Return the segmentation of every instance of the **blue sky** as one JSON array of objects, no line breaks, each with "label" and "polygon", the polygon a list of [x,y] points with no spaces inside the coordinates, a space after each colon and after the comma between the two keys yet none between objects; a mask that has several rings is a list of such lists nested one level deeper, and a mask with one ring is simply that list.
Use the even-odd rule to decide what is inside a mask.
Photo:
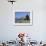
[{"label": "blue sky", "polygon": [[30,12],[16,12],[15,14],[16,18],[19,18],[27,15],[27,13],[30,17]]}]

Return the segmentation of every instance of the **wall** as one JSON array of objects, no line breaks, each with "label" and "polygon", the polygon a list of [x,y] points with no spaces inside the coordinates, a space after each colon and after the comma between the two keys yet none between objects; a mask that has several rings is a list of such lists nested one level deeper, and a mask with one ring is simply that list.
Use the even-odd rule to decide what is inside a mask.
[{"label": "wall", "polygon": [[[8,40],[15,39],[17,36],[18,32],[26,32],[30,34],[31,34],[31,38],[34,40],[40,41],[41,40],[45,41],[46,39],[46,35],[45,37],[46,33],[46,20],[45,22],[46,18],[46,0],[17,0],[15,4],[14,2],[14,5],[13,5],[6,0],[0,0],[0,40]],[[16,10],[27,10],[30,9],[28,10],[32,9],[33,11],[33,25],[31,26],[15,26],[14,23],[14,18],[15,16],[14,15]]]}]

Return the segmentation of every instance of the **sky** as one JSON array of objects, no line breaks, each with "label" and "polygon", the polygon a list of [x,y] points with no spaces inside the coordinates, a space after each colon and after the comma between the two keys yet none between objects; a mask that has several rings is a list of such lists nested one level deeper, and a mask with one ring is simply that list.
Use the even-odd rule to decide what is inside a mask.
[{"label": "sky", "polygon": [[28,14],[30,17],[30,12],[16,12],[15,14],[16,18],[18,18],[26,16]]}]

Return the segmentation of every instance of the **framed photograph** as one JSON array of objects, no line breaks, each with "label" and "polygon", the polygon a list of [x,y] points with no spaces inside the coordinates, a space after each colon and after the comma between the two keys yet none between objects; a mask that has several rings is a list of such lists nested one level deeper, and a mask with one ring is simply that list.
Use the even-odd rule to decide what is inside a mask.
[{"label": "framed photograph", "polygon": [[31,12],[29,11],[16,11],[15,14],[15,25],[32,25],[32,21],[33,23],[32,19],[33,19],[32,10]]}]

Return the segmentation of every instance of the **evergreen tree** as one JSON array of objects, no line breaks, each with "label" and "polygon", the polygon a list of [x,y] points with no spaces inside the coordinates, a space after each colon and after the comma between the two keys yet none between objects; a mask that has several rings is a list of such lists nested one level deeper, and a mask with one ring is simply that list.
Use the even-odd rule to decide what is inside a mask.
[{"label": "evergreen tree", "polygon": [[30,20],[28,13],[26,16],[26,20]]}]

